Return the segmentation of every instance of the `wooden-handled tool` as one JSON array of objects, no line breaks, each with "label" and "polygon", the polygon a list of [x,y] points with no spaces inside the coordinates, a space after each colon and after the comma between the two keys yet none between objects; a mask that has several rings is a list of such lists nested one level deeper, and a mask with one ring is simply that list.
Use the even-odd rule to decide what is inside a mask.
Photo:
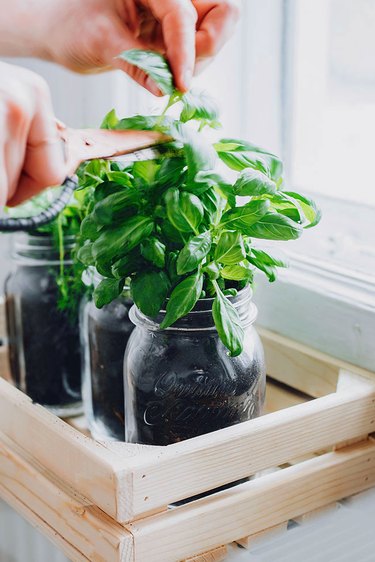
[{"label": "wooden-handled tool", "polygon": [[160,153],[159,146],[172,139],[158,132],[152,131],[89,129],[81,129],[61,128],[60,125],[59,132],[65,146],[65,155],[69,172],[73,174],[80,164],[85,161],[96,159],[115,159],[122,156],[132,156],[127,160],[147,160],[158,157]]},{"label": "wooden-handled tool", "polygon": [[62,140],[69,175],[64,181],[60,195],[49,208],[35,216],[24,218],[0,218],[0,232],[25,231],[33,230],[52,221],[64,208],[68,203],[74,190],[78,187],[78,181],[75,172],[82,162],[97,159],[119,160],[128,162],[144,160],[150,160],[166,155],[165,144],[172,139],[158,132],[151,131],[88,129],[70,129],[58,122],[57,127]]}]

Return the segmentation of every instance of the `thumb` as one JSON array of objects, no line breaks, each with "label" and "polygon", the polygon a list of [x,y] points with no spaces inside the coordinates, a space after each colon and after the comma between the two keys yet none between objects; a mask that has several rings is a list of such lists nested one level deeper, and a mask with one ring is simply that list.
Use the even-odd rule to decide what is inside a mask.
[{"label": "thumb", "polygon": [[25,200],[30,198],[49,186],[61,185],[67,173],[67,166],[65,161],[63,144],[59,136],[51,103],[49,92],[46,95],[42,95],[39,101],[29,129],[24,161],[22,171],[16,191],[8,204],[10,206],[18,205]]}]

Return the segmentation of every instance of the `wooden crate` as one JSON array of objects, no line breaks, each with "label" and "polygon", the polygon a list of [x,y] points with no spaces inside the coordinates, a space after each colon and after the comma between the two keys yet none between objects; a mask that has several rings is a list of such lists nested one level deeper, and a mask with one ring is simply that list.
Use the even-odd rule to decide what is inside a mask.
[{"label": "wooden crate", "polygon": [[[55,542],[72,561],[129,562],[217,562],[225,559],[227,543],[235,542],[248,545],[266,531],[273,532],[285,527],[287,521],[322,508],[340,499],[375,485],[375,444],[371,437],[375,424],[375,375],[341,363],[269,332],[262,332],[270,375],[279,381],[268,384],[267,414],[258,419],[166,447],[149,447],[117,443],[96,442],[75,427],[53,415],[13,387],[5,380],[0,380],[0,496]],[[252,475],[257,475],[250,481],[178,507],[167,508],[172,503]],[[9,373],[6,346],[2,346],[0,356],[0,373],[6,378]],[[327,389],[335,391],[322,397]]]}]

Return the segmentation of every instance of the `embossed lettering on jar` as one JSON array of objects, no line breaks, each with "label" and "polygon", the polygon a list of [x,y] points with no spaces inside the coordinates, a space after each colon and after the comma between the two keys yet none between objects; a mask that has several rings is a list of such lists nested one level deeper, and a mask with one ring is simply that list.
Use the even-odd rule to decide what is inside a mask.
[{"label": "embossed lettering on jar", "polygon": [[125,392],[126,441],[156,445],[166,445],[246,421],[260,415],[264,401],[265,385],[265,370],[263,349],[258,335],[253,325],[256,315],[256,307],[251,301],[252,291],[248,286],[231,299],[239,314],[245,331],[244,351],[237,357],[230,357],[227,350],[220,340],[212,318],[213,299],[201,299],[190,313],[166,330],[160,330],[159,325],[164,317],[163,313],[154,321],[142,314],[136,306],[131,309],[130,317],[136,326],[129,341],[124,362]]}]

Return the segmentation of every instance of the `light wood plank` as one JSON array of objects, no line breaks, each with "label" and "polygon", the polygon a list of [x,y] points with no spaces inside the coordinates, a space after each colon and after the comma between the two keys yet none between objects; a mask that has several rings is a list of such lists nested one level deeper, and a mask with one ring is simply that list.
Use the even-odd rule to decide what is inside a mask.
[{"label": "light wood plank", "polygon": [[309,521],[317,517],[336,511],[339,507],[338,502],[333,502],[317,509],[313,510],[294,518],[294,521],[299,524]]},{"label": "light wood plank", "polygon": [[225,560],[228,551],[227,546],[222,546],[220,547],[200,555],[189,558],[182,562],[221,562]]},{"label": "light wood plank", "polygon": [[9,354],[8,347],[6,346],[0,346],[0,377],[1,377],[9,382],[11,382],[11,377],[9,359]]},{"label": "light wood plank", "polygon": [[26,459],[13,449],[6,437],[0,435],[0,494],[12,505],[35,524],[51,539],[56,532],[58,539],[58,545],[68,555],[76,551],[75,556],[77,560],[88,560],[92,562],[130,562],[133,558],[133,543],[131,535],[120,525],[96,507],[88,505],[85,500],[75,495],[59,481],[49,478],[49,474],[42,468],[34,464],[31,459]]},{"label": "light wood plank", "polygon": [[[130,519],[174,501],[180,500],[255,473],[273,466],[277,466],[295,458],[327,448],[338,442],[371,433],[375,427],[375,395],[372,387],[370,388],[337,393],[283,410],[231,427],[170,446],[147,459],[141,457],[129,460],[132,470],[133,511],[127,514]],[[124,480],[122,488],[126,495],[127,481]]]},{"label": "light wood plank", "polygon": [[213,549],[219,544],[232,542],[278,524],[375,485],[375,446],[371,441],[367,442],[321,456],[241,485],[234,489],[228,490],[160,515],[132,523],[129,527],[134,537],[134,546],[138,559],[150,562],[171,562],[191,556],[199,548]]},{"label": "light wood plank", "polygon": [[54,529],[51,527],[25,504],[17,498],[0,484],[0,496],[3,500],[23,517],[38,531],[44,535],[58,548],[68,557],[71,562],[90,562],[89,559],[77,550]]},{"label": "light wood plank", "polygon": [[340,370],[345,370],[356,373],[375,382],[375,372],[371,372],[339,360],[285,337],[265,329],[259,329],[260,334],[265,351],[267,373],[273,378],[313,397],[320,397],[335,391]]},{"label": "light wood plank", "polygon": [[309,397],[297,391],[295,391],[290,387],[278,384],[272,381],[272,379],[268,379],[267,382],[266,393],[266,397],[264,409],[264,413],[269,413],[300,404],[308,401]]},{"label": "light wood plank", "polygon": [[[4,381],[0,379],[0,431],[55,475],[85,496],[111,516],[117,519],[118,497],[121,493],[118,488],[117,472],[121,473],[123,482],[128,478],[126,455],[122,457],[100,444],[82,434],[40,406],[32,403],[28,397]],[[131,491],[123,502],[131,501]]]},{"label": "light wood plank", "polygon": [[3,296],[0,296],[0,340],[6,339],[7,337],[6,317],[5,306],[5,300]]}]

